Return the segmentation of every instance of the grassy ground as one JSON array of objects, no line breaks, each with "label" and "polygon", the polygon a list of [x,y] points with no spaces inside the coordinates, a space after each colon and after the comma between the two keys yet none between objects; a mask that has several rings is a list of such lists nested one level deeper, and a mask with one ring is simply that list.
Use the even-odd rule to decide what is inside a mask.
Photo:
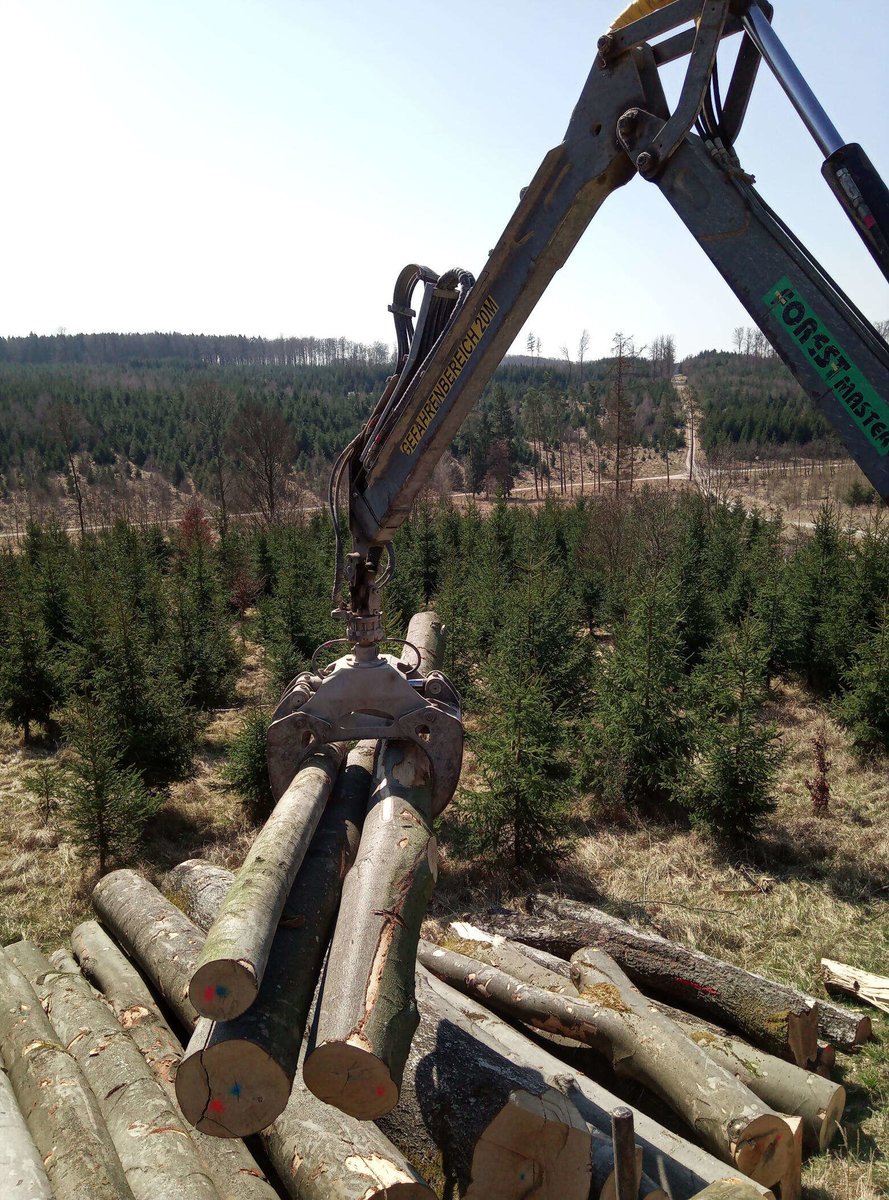
[{"label": "grassy ground", "polygon": [[[527,891],[553,889],[595,902],[617,915],[820,996],[818,968],[821,955],[889,975],[889,787],[884,764],[864,769],[849,757],[838,729],[795,687],[775,689],[772,716],[780,725],[788,752],[777,791],[778,807],[761,836],[737,853],[727,854],[701,833],[619,812],[596,820],[579,800],[575,852],[553,879],[518,878],[454,858],[445,838],[440,879],[431,911],[440,918],[497,903],[516,904]],[[48,951],[64,943],[71,928],[89,913],[89,892],[96,875],[60,833],[58,816],[40,795],[38,766],[54,763],[58,755],[40,746],[23,749],[10,727],[0,727],[0,945],[27,935]],[[174,787],[132,864],[155,881],[175,862],[195,855],[236,868],[253,836],[237,798],[220,786],[220,765],[241,716],[233,711],[215,714],[205,727],[196,776]],[[848,1089],[845,1139],[803,1167],[807,1200],[872,1200],[889,1194],[889,1018],[872,1009],[877,1038],[854,1056],[839,1055],[836,1076]],[[805,780],[814,777],[811,737],[823,732],[831,761],[831,798],[826,816],[812,816]],[[241,688],[245,698],[268,698],[268,684],[258,655],[250,652]]]}]

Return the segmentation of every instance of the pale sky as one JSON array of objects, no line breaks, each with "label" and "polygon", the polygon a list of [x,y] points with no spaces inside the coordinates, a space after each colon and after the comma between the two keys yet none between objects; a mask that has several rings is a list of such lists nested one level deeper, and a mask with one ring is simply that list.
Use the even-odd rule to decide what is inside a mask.
[{"label": "pale sky", "polygon": [[[440,272],[457,265],[478,273],[547,149],[560,142],[594,56],[597,41],[623,0],[503,0],[400,3],[383,0],[0,0],[0,104],[4,174],[0,211],[4,247],[0,294],[0,334],[153,330],[279,336],[344,336],[356,341],[394,341],[388,305],[396,276],[406,262],[420,261]],[[730,345],[732,329],[750,320],[655,187],[638,178],[608,200],[538,306],[515,348],[523,352],[528,327],[541,339],[544,356],[590,332],[592,355],[605,354],[617,329],[643,343],[673,333],[680,354]],[[889,290],[820,176],[821,155],[767,70],[763,67],[737,150],[766,198],[873,320],[889,317]],[[884,0],[775,0],[775,27],[846,141],[860,141],[884,177],[889,177],[889,13]],[[675,98],[679,77],[674,69],[667,86]]]}]

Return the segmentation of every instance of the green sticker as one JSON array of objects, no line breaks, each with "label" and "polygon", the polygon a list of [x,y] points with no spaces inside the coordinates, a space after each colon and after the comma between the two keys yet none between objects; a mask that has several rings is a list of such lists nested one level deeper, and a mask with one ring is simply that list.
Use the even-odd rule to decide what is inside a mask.
[{"label": "green sticker", "polygon": [[844,353],[839,344],[787,277],[783,277],[763,298],[765,305],[779,313],[783,323],[799,344],[805,348],[816,370],[851,416],[879,455],[884,457],[889,451],[889,407],[868,382],[863,373]]}]

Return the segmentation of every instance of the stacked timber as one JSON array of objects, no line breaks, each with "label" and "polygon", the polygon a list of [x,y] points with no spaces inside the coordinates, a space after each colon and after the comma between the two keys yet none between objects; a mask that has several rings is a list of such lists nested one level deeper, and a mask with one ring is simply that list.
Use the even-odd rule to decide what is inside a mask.
[{"label": "stacked timber", "polygon": [[528,914],[502,912],[488,914],[480,922],[489,931],[565,958],[585,948],[605,949],[640,989],[664,997],[738,1031],[763,1048],[804,1068],[818,1060],[818,1034],[838,1049],[851,1052],[871,1037],[871,1020],[866,1014],[835,1005],[663,938],[636,928],[587,904],[537,894],[528,898]]}]

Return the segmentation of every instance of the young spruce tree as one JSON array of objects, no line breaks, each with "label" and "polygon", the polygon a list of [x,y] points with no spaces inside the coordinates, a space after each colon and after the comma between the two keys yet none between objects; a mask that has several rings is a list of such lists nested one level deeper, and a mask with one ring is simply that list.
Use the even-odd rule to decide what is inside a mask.
[{"label": "young spruce tree", "polygon": [[768,680],[769,648],[763,631],[756,621],[748,618],[735,630],[726,630],[719,643],[711,649],[698,671],[696,681],[699,701],[696,736],[698,751],[683,782],[680,795],[693,820],[724,838],[739,838],[751,834],[774,807],[772,786],[784,753],[774,726],[763,722],[760,715]]},{"label": "young spruce tree", "polygon": [[117,742],[102,711],[92,700],[84,698],[65,723],[69,744],[75,753],[61,785],[63,822],[76,845],[83,851],[96,853],[100,872],[104,873],[110,855],[124,851],[137,843],[149,819],[159,810],[158,797],[147,790],[135,768],[123,766]]}]

